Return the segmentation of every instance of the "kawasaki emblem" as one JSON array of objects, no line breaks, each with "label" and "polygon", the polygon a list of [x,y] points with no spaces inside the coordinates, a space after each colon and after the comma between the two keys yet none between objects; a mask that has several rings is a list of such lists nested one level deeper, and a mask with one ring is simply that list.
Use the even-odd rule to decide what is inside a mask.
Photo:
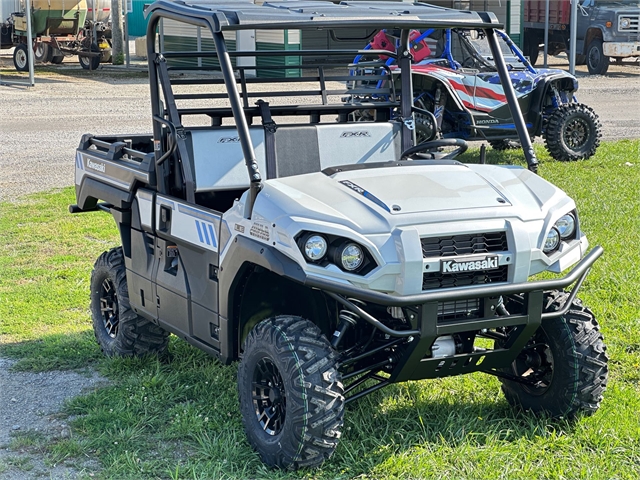
[{"label": "kawasaki emblem", "polygon": [[482,271],[491,270],[499,268],[498,255],[493,255],[473,260],[441,260],[441,271],[443,274],[450,273],[456,273],[470,271]]}]

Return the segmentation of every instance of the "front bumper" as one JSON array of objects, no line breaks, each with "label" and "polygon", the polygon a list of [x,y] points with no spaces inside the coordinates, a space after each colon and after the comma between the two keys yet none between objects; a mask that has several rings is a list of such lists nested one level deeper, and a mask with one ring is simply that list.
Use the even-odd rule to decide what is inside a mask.
[{"label": "front bumper", "polygon": [[[493,371],[510,365],[524,347],[543,320],[562,316],[568,311],[581,285],[593,264],[603,253],[602,247],[597,246],[588,254],[565,276],[559,279],[509,284],[472,286],[462,289],[448,289],[401,297],[393,296],[321,278],[307,277],[305,284],[310,287],[320,289],[390,337],[402,337],[407,339],[401,358],[397,361],[387,383],[457,375],[477,371]],[[504,348],[435,358],[426,356],[437,338],[445,335],[460,334],[499,327],[511,327],[508,341],[504,342]],[[525,313],[513,315],[497,316],[493,310],[487,307],[482,318],[442,321],[438,319],[438,303],[477,298],[486,299],[519,294],[524,296]],[[354,298],[367,302],[385,306],[410,307],[416,314],[408,316],[411,330],[393,330],[347,298]],[[544,291],[562,289],[574,285],[564,305],[559,309],[552,312],[543,312]]]},{"label": "front bumper", "polygon": [[605,56],[614,57],[623,57],[640,56],[640,42],[603,42],[603,52]]}]

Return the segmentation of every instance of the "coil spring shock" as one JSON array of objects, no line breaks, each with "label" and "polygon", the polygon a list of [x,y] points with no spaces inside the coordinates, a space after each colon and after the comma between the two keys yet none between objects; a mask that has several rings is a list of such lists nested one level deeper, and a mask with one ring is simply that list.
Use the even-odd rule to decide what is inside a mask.
[{"label": "coil spring shock", "polygon": [[[356,313],[346,309],[343,309],[339,311],[338,319],[339,317],[339,323],[337,328],[334,332],[332,337],[331,344],[335,350],[346,332],[351,326],[355,326],[360,316]],[[362,308],[366,306],[366,303],[358,299],[352,298],[347,298],[348,301]]]}]

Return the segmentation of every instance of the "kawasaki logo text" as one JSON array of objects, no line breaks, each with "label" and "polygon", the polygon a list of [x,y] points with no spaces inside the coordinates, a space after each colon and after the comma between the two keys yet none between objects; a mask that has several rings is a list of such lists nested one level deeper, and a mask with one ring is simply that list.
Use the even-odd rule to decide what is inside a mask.
[{"label": "kawasaki logo text", "polygon": [[443,260],[441,263],[441,273],[454,273],[468,271],[479,271],[496,269],[499,267],[498,260],[498,256],[491,256],[480,259],[467,261]]},{"label": "kawasaki logo text", "polygon": [[89,159],[87,159],[87,168],[88,168],[104,173],[105,171],[105,164],[103,163],[98,163],[94,162]]}]

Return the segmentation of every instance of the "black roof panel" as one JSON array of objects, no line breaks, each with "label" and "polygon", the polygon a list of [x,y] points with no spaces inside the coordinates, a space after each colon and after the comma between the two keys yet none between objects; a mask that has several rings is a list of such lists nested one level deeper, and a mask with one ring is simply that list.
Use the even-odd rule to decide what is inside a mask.
[{"label": "black roof panel", "polygon": [[158,0],[147,9],[147,16],[155,13],[190,23],[189,18],[196,20],[209,20],[213,26],[214,31],[256,29],[306,29],[363,27],[382,28],[420,28],[443,27],[478,28],[488,27],[503,28],[492,12],[461,11],[427,4],[384,1],[347,1],[336,4],[329,1],[307,1],[303,0],[281,1],[269,1],[257,6],[249,0],[198,0],[180,1]]}]

